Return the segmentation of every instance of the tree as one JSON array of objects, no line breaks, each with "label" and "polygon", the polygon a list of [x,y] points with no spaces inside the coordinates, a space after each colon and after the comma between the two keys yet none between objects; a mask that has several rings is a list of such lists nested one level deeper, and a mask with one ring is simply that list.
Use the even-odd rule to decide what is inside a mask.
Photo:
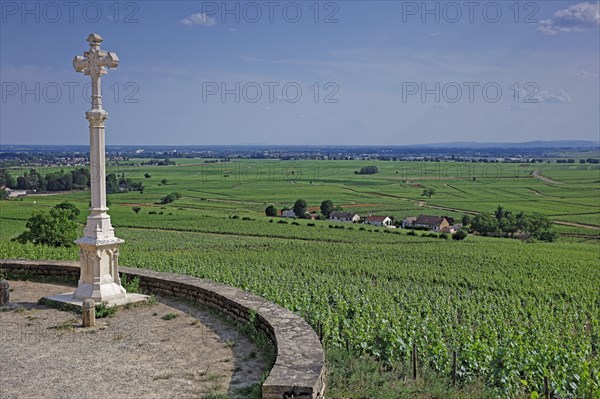
[{"label": "tree", "polygon": [[325,200],[321,203],[320,208],[321,212],[325,218],[329,218],[330,214],[334,211],[334,203],[330,200]]},{"label": "tree", "polygon": [[15,188],[16,184],[15,180],[14,179],[6,169],[0,169],[0,186],[3,186],[7,188]]},{"label": "tree", "polygon": [[162,185],[167,185],[168,181],[168,179],[162,179],[161,182]]},{"label": "tree", "polygon": [[428,196],[426,197],[431,198],[435,193],[435,189],[431,188],[425,188],[423,191],[421,196]]},{"label": "tree", "polygon": [[114,193],[119,191],[119,183],[117,177],[114,173],[111,173],[106,176],[106,192],[109,193]]},{"label": "tree", "polygon": [[144,176],[147,180],[148,179],[152,177],[151,176],[149,173],[145,173]]},{"label": "tree", "polygon": [[370,175],[375,174],[379,172],[377,166],[367,166],[361,168],[360,171],[355,172],[355,174],[366,175]]},{"label": "tree", "polygon": [[160,202],[162,204],[168,204],[173,202],[177,199],[179,198],[178,195],[178,193],[170,193],[162,198]]},{"label": "tree", "polygon": [[277,212],[276,208],[272,205],[269,205],[265,210],[265,212],[266,216],[270,217],[274,217],[277,216]]},{"label": "tree", "polygon": [[74,246],[73,242],[77,237],[78,224],[72,219],[73,214],[72,210],[53,207],[49,213],[35,211],[26,224],[27,230],[13,240],[23,243],[29,242],[57,247],[65,247]]},{"label": "tree", "polygon": [[53,208],[58,209],[60,209],[66,211],[69,215],[69,219],[74,221],[79,216],[80,212],[80,211],[73,203],[66,201],[65,201],[58,204]]},{"label": "tree", "polygon": [[472,221],[472,216],[468,214],[464,214],[462,218],[461,223],[463,226],[467,226],[471,225]]},{"label": "tree", "polygon": [[501,219],[504,217],[505,217],[506,214],[503,207],[500,205],[498,205],[496,212],[495,210],[495,215],[496,219],[500,220]]},{"label": "tree", "polygon": [[142,207],[132,207],[133,212],[137,214],[140,212],[141,208]]},{"label": "tree", "polygon": [[518,226],[516,218],[509,212],[506,212],[504,216],[500,219],[498,223],[499,224],[499,228],[506,236],[512,237],[518,230]]},{"label": "tree", "polygon": [[548,237],[548,235],[544,235],[544,233],[550,233],[549,229],[550,229],[552,225],[552,221],[544,216],[538,213],[526,214],[521,212],[517,215],[516,220],[516,224],[519,230],[521,230],[526,236],[530,236],[537,239],[541,239],[542,236]]},{"label": "tree", "polygon": [[302,199],[298,199],[295,203],[293,207],[293,210],[297,218],[302,218],[307,211],[308,206],[306,201]]},{"label": "tree", "polygon": [[498,220],[491,215],[487,214],[477,214],[474,218],[470,226],[476,231],[484,235],[488,235],[496,233],[498,230]]},{"label": "tree", "polygon": [[80,168],[73,171],[71,171],[72,177],[73,189],[84,189],[89,186],[90,182],[90,173],[88,169],[84,168]]},{"label": "tree", "polygon": [[0,200],[4,200],[8,198],[8,191],[5,189],[4,188],[0,188]]}]

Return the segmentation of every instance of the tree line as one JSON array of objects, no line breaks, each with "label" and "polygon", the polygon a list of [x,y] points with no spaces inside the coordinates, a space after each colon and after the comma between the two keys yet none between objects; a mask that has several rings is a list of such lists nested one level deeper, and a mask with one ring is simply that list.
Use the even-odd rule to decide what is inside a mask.
[{"label": "tree line", "polygon": [[[69,191],[74,190],[82,190],[90,187],[90,173],[88,169],[84,168],[80,168],[67,172],[63,170],[42,175],[34,169],[26,171],[15,179],[6,169],[0,169],[0,187],[12,189],[41,192]],[[106,176],[106,185],[107,193],[113,193],[125,191],[138,191],[143,192],[144,187],[142,183],[125,177],[124,172],[119,177],[115,173],[111,173]]]},{"label": "tree line", "polygon": [[493,215],[483,213],[475,215],[464,215],[462,219],[463,226],[468,227],[470,232],[476,232],[485,236],[493,236],[528,239],[536,239],[551,242],[556,240],[558,234],[551,230],[552,225],[552,221],[543,215],[536,213],[528,213],[520,212],[516,214],[510,211],[504,209],[504,207],[499,205]]}]

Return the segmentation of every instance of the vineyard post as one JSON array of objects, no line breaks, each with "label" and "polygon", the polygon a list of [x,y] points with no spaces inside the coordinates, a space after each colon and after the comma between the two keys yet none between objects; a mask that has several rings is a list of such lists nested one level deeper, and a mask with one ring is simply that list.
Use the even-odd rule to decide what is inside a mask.
[{"label": "vineyard post", "polygon": [[413,379],[416,380],[417,378],[417,351],[416,342],[413,342],[412,357]]},{"label": "vineyard post", "polygon": [[455,385],[456,385],[457,367],[457,354],[455,350],[453,351],[452,366],[452,384]]},{"label": "vineyard post", "polygon": [[550,395],[548,382],[548,378],[546,375],[544,378],[544,398],[546,399],[550,399]]}]

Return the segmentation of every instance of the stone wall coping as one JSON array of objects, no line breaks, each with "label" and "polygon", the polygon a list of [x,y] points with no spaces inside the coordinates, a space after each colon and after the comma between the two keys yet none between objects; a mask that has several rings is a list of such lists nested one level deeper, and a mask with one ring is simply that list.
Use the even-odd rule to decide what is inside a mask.
[{"label": "stone wall coping", "polygon": [[[255,294],[217,282],[179,274],[119,266],[119,272],[130,278],[139,277],[141,286],[151,293],[155,292],[194,300],[226,313],[239,321],[249,321],[255,314],[256,324],[276,347],[276,358],[269,375],[262,386],[262,395],[263,399],[288,398],[323,398],[325,383],[325,362],[323,348],[314,330],[304,319],[288,310]],[[46,276],[53,275],[53,270],[59,278],[69,275],[77,279],[79,275],[79,262],[0,259],[0,267],[15,274],[27,273]]]}]

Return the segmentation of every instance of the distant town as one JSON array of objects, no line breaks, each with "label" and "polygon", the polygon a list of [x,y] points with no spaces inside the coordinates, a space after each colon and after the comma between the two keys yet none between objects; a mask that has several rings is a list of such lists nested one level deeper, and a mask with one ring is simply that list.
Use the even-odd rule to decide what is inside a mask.
[{"label": "distant town", "polygon": [[[437,162],[441,161],[470,162],[536,163],[543,162],[574,163],[598,163],[600,159],[600,144],[592,141],[551,141],[547,142],[513,143],[452,143],[417,146],[235,146],[182,146],[178,147],[154,146],[107,146],[107,162],[123,164],[127,161],[131,161],[131,165],[162,165],[175,164],[177,158],[202,158],[216,162],[244,159],[305,160],[365,160]],[[0,168],[15,167],[24,167],[83,166],[89,162],[87,146],[0,145]]]}]

